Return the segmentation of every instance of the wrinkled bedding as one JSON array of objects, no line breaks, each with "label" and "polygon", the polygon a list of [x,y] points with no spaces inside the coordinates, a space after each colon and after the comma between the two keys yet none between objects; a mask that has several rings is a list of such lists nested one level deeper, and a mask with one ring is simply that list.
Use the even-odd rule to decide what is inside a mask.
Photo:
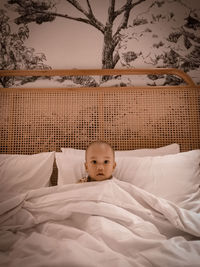
[{"label": "wrinkled bedding", "polygon": [[106,267],[153,266],[165,267],[186,266],[194,267],[200,266],[200,215],[192,211],[183,209],[168,201],[154,196],[147,192],[132,185],[113,178],[107,181],[75,184],[38,189],[6,199],[0,203],[0,266],[17,267],[34,267],[67,266],[71,267],[76,266],[94,267],[102,266]]}]

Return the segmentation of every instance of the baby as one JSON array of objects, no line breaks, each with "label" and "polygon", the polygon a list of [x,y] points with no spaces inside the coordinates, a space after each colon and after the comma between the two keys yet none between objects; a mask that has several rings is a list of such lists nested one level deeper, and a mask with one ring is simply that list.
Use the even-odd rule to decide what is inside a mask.
[{"label": "baby", "polygon": [[85,167],[89,177],[85,177],[79,180],[79,183],[95,181],[101,181],[105,180],[110,179],[112,178],[112,174],[116,166],[115,158],[115,154],[113,149],[108,143],[100,141],[97,141],[92,143],[87,147],[85,155]]}]

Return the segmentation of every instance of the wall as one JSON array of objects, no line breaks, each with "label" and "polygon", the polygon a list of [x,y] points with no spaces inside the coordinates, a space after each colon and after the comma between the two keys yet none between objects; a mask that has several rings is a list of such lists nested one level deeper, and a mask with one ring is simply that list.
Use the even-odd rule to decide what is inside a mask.
[{"label": "wall", "polygon": [[[11,5],[6,5],[8,0],[2,0],[0,5],[7,13],[1,13],[2,17],[8,16],[9,20],[4,23],[4,29],[1,25],[1,32],[7,42],[3,45],[1,42],[1,69],[7,68],[11,69],[16,68],[26,69],[31,68],[51,68],[55,69],[68,68],[100,68],[104,67],[123,68],[141,68],[164,67],[173,67],[182,69],[190,75],[196,83],[200,84],[200,2],[195,0],[185,0],[179,1],[165,0],[161,1],[143,0],[139,1],[140,3],[132,8],[129,15],[125,14],[127,11],[127,7],[122,9],[126,2],[125,0],[116,0],[115,13],[110,12],[110,21],[115,21],[108,23],[108,13],[110,1],[106,0],[90,0],[90,7],[85,0],[79,0],[80,6],[76,7],[64,0],[57,1],[54,6],[52,1],[44,1],[46,4],[41,5],[43,1],[26,1],[23,2],[29,4],[20,10],[22,15],[20,18],[19,11],[18,0],[10,2],[16,3]],[[166,79],[162,77],[152,77],[150,84],[166,84]],[[180,83],[179,79],[169,78],[167,83],[176,84]],[[75,80],[71,81],[67,80],[69,84],[78,83]],[[130,81],[124,78],[124,84]],[[14,83],[21,84],[21,80]],[[113,48],[114,52],[111,52],[113,43]],[[92,20],[93,25],[89,24]]]}]

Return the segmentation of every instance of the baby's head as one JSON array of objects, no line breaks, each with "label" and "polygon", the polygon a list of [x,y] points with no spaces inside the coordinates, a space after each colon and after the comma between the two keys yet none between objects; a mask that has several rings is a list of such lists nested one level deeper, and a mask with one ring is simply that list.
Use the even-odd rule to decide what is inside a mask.
[{"label": "baby's head", "polygon": [[102,181],[108,179],[112,177],[113,170],[114,170],[116,166],[115,159],[115,154],[113,149],[108,143],[100,141],[96,141],[96,142],[91,143],[86,150],[85,159],[85,167],[91,180],[98,181]]}]

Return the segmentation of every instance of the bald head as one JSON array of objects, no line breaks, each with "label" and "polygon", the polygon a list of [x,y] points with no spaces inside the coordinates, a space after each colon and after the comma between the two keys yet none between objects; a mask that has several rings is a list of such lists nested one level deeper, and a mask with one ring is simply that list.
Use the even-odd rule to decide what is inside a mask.
[{"label": "bald head", "polygon": [[95,141],[91,143],[90,143],[87,148],[86,151],[85,156],[86,162],[87,160],[87,155],[90,150],[93,149],[93,148],[102,150],[103,149],[109,152],[111,151],[114,159],[115,157],[115,153],[111,145],[108,143],[104,141]]}]

